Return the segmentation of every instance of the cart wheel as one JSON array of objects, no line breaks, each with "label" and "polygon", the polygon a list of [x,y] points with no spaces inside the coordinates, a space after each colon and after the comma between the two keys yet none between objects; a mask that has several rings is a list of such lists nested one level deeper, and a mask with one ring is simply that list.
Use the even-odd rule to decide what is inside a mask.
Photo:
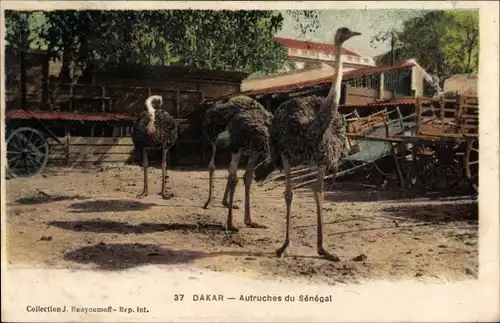
[{"label": "cart wheel", "polygon": [[469,181],[476,192],[478,192],[478,181],[479,159],[479,147],[478,138],[471,138],[467,140],[466,150],[464,156],[464,160],[466,177]]},{"label": "cart wheel", "polygon": [[22,127],[12,132],[6,141],[7,149],[7,172],[12,177],[30,178],[40,174],[43,170],[48,160],[49,150],[47,140],[41,132],[35,129],[27,127]]}]

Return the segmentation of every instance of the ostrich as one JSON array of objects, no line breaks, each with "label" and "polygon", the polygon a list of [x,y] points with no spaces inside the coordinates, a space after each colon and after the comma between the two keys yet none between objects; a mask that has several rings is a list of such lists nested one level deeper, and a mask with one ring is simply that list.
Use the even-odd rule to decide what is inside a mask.
[{"label": "ostrich", "polygon": [[[227,100],[215,102],[213,105],[204,112],[202,123],[203,131],[205,138],[205,142],[211,146],[211,157],[208,165],[209,175],[209,192],[207,200],[203,207],[206,209],[212,204],[213,196],[213,177],[215,169],[215,157],[218,146],[220,148],[229,146],[230,137],[229,139],[228,125],[231,119],[241,110],[264,109],[258,102],[247,96],[236,96]],[[227,207],[228,203],[229,181],[227,181],[225,190],[222,201],[222,204]]]},{"label": "ostrich", "polygon": [[[269,142],[269,130],[272,120],[272,115],[257,101],[245,96],[239,96],[222,103],[217,104],[205,113],[204,121],[205,131],[212,145],[212,154],[209,166],[209,197],[204,207],[206,208],[211,204],[213,188],[213,174],[215,169],[214,158],[218,141],[229,146],[231,153],[231,161],[229,166],[227,182],[223,202],[228,208],[227,229],[231,231],[239,231],[233,224],[233,206],[235,189],[238,181],[237,174],[237,168],[242,155],[248,156],[247,166],[244,176],[245,196],[244,222],[248,227],[257,228],[267,228],[252,221],[250,211],[250,189],[255,167],[260,158],[267,159],[270,153]],[[226,130],[228,136],[224,137]]]},{"label": "ostrich", "polygon": [[286,186],[284,194],[286,205],[286,231],[284,245],[276,250],[276,257],[282,257],[290,243],[290,234],[291,224],[290,220],[293,195],[291,180],[291,168],[303,164],[314,162],[318,167],[317,179],[313,187],[313,193],[316,205],[317,221],[317,253],[326,259],[332,261],[339,261],[339,257],[334,253],[330,253],[325,250],[323,244],[323,213],[322,206],[324,198],[323,191],[323,178],[327,171],[336,169],[340,160],[348,154],[347,139],[345,135],[345,126],[338,110],[342,77],[342,66],[340,61],[342,44],[352,37],[361,34],[342,27],[336,31],[334,43],[336,47],[336,66],[332,84],[327,97],[323,98],[313,96],[291,99],[281,104],[275,112],[271,130],[271,155],[270,162],[263,163],[255,170],[255,179],[262,182],[276,167],[280,167],[284,172],[286,177]]},{"label": "ostrich", "polygon": [[[158,95],[154,95],[147,98],[145,102],[147,109],[140,114],[133,127],[132,136],[134,147],[138,157],[142,155],[142,163],[144,171],[144,187],[142,193],[137,196],[139,199],[148,195],[148,150],[161,149],[162,153],[162,185],[161,194],[164,199],[170,199],[174,195],[166,193],[167,166],[166,157],[169,150],[175,143],[178,137],[178,124],[174,118],[166,111],[161,108],[163,101],[162,97]],[[155,109],[152,102],[157,102],[159,108]]]}]

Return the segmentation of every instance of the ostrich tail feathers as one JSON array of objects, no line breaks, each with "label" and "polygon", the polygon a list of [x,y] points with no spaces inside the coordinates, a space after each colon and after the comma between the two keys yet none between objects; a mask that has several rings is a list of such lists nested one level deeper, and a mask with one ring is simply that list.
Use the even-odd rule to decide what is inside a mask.
[{"label": "ostrich tail feathers", "polygon": [[221,133],[217,136],[215,141],[217,148],[225,148],[229,146],[230,144],[230,135],[228,131],[227,130]]}]

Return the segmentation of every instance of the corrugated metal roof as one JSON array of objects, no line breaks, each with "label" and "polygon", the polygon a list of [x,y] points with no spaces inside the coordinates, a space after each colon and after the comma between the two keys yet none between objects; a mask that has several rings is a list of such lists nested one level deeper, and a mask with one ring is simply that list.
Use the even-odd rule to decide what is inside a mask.
[{"label": "corrugated metal roof", "polygon": [[37,110],[10,109],[6,111],[6,119],[29,119],[36,118],[42,120],[53,120],[76,121],[125,121],[134,120],[134,117],[129,115],[114,113],[83,113],[61,112],[53,112]]},{"label": "corrugated metal roof", "polygon": [[[336,48],[333,44],[305,41],[300,40],[281,37],[275,37],[274,40],[278,42],[284,46],[288,48],[307,50],[320,51],[330,54],[336,52]],[[341,48],[341,55],[361,56],[359,54],[346,48]]]},{"label": "corrugated metal roof", "polygon": [[[388,101],[378,102],[373,102],[362,104],[352,104],[340,105],[343,107],[369,107],[392,106],[405,105],[416,104],[417,102],[417,98],[399,98],[401,99],[396,99]],[[422,98],[422,97],[418,99],[422,102],[431,102],[432,100],[433,99],[427,98]]]}]

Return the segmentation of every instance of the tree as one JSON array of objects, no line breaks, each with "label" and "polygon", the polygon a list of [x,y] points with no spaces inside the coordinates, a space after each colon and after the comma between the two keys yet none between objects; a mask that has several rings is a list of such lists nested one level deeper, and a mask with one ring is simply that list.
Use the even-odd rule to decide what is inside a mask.
[{"label": "tree", "polygon": [[[7,55],[11,57],[19,57],[20,92],[21,106],[24,107],[26,103],[26,54],[29,48],[30,43],[29,20],[30,16],[29,13],[6,10],[5,13],[5,19],[10,22],[7,26],[5,40],[10,46],[6,47]],[[17,79],[17,77],[11,77],[9,71],[7,71],[7,84],[13,79]]]},{"label": "tree", "polygon": [[[158,11],[85,11],[66,10],[43,12],[45,22],[43,28],[30,31],[36,34],[37,42],[31,44],[33,48],[47,48],[53,57],[61,58],[63,62],[62,79],[70,79],[70,65],[75,64],[84,70],[94,58],[103,63],[133,63],[166,65],[175,64],[199,68],[228,70],[252,73],[258,71],[265,74],[275,72],[281,68],[286,57],[285,47],[273,41],[274,34],[282,28],[283,17],[280,12],[268,11],[227,11],[162,10]],[[6,15],[6,23],[10,30],[8,46],[18,49],[19,24],[15,15]]]},{"label": "tree", "polygon": [[[478,11],[470,10],[454,10],[452,11],[429,11],[421,16],[412,18],[404,22],[401,31],[394,31],[396,39],[394,54],[396,61],[414,58],[429,72],[437,75],[442,79],[456,73],[472,73],[477,72],[478,62],[479,36]],[[389,52],[379,57],[377,64],[390,64],[393,55]],[[385,41],[388,37],[374,37],[374,42]],[[387,32],[381,36],[389,34]]]}]

